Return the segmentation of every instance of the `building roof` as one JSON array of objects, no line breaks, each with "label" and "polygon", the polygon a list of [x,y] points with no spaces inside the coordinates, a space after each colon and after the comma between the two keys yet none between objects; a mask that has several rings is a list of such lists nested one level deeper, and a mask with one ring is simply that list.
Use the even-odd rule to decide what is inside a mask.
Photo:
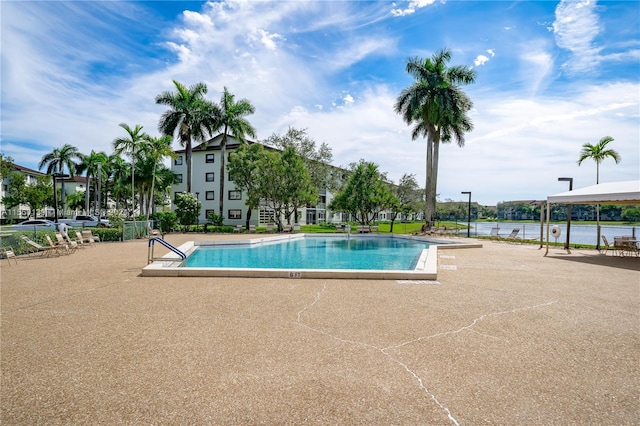
[{"label": "building roof", "polygon": [[46,174],[39,171],[28,168],[14,163],[13,165],[16,170],[23,173],[31,174],[36,175],[45,176]]},{"label": "building roof", "polygon": [[640,204],[640,180],[633,180],[631,181],[624,181],[604,183],[548,196],[546,201],[550,204],[555,204],[559,203],[564,204]]}]

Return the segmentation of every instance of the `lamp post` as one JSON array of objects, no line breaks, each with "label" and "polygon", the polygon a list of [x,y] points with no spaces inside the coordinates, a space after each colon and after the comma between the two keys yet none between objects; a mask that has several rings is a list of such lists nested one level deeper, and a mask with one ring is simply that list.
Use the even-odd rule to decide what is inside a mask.
[{"label": "lamp post", "polygon": [[[568,203],[567,208],[567,233],[566,240],[564,248],[569,252],[570,252],[570,229],[572,209],[572,205]],[[569,177],[559,177],[558,180],[559,181],[569,182],[569,191],[572,191],[573,178]]]},{"label": "lamp post", "polygon": [[69,175],[61,173],[54,173],[52,174],[53,186],[54,210],[54,222],[58,224],[58,210],[57,189],[57,178],[63,178],[63,179],[69,176]]},{"label": "lamp post", "polygon": [[462,194],[468,194],[469,197],[468,202],[468,223],[467,234],[467,238],[470,238],[470,229],[471,209],[471,191],[463,191]]}]

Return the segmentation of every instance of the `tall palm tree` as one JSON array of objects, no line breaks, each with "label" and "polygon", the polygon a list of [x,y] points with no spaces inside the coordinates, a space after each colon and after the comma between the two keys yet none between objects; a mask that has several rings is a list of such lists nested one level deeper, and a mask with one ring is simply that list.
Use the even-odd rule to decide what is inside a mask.
[{"label": "tall palm tree", "polygon": [[158,129],[162,134],[174,136],[179,139],[181,146],[185,146],[185,158],[187,169],[187,192],[191,192],[192,182],[192,163],[191,159],[192,151],[192,139],[203,140],[210,128],[209,121],[211,116],[216,116],[211,113],[212,104],[203,98],[208,91],[206,84],[200,82],[187,88],[185,85],[173,80],[177,92],[164,91],[155,98],[157,104],[167,105],[171,108],[164,112],[159,120]]},{"label": "tall palm tree", "polygon": [[[81,160],[82,156],[76,147],[69,144],[65,144],[60,148],[56,148],[51,152],[43,156],[39,164],[39,170],[42,170],[46,165],[46,173],[52,175],[57,174],[64,175],[65,167],[69,170],[69,176],[74,178],[78,164],[73,161],[74,159]],[[63,213],[62,215],[64,218],[65,204],[64,176],[61,181],[61,204]],[[56,189],[54,184],[54,186],[54,192]]]},{"label": "tall palm tree", "polygon": [[165,135],[159,138],[149,137],[146,140],[146,148],[145,150],[146,156],[151,162],[153,167],[150,194],[150,199],[147,210],[146,219],[147,223],[149,222],[150,212],[154,205],[154,196],[156,176],[156,171],[159,165],[165,157],[172,157],[176,156],[171,148],[172,137],[169,135]]},{"label": "tall palm tree", "polygon": [[414,124],[412,135],[413,141],[420,136],[427,138],[425,196],[425,219],[427,227],[431,226],[436,210],[436,198],[439,152],[440,142],[449,142],[454,138],[459,146],[464,146],[464,133],[473,130],[473,125],[467,114],[473,104],[459,85],[474,83],[476,75],[474,70],[465,66],[446,66],[451,58],[450,50],[444,49],[437,52],[429,59],[411,58],[407,61],[406,70],[415,80],[411,85],[401,91],[394,107],[396,113],[401,114],[406,124]]},{"label": "tall palm tree", "polygon": [[136,124],[134,128],[131,128],[128,124],[122,123],[118,125],[127,132],[127,137],[118,137],[113,142],[113,146],[116,154],[120,155],[123,153],[128,153],[131,157],[131,166],[132,174],[131,172],[132,204],[132,213],[135,217],[135,171],[136,153],[147,136],[146,133],[142,132],[143,126]]},{"label": "tall palm tree", "polygon": [[115,200],[115,207],[119,211],[120,201],[124,200],[126,209],[127,187],[126,182],[129,178],[130,168],[124,159],[120,155],[113,154],[108,157],[108,181],[107,179],[108,189],[107,193]]},{"label": "tall palm tree", "polygon": [[[618,152],[612,149],[607,148],[607,145],[614,140],[611,136],[605,136],[595,145],[588,143],[583,144],[577,164],[581,165],[584,160],[589,159],[593,159],[596,163],[596,184],[599,184],[599,167],[601,162],[608,157],[612,158],[617,164],[622,160]],[[597,232],[597,237],[596,248],[600,249],[600,225],[599,221],[600,217],[599,212],[599,204],[596,204]]]},{"label": "tall palm tree", "polygon": [[242,142],[246,142],[246,136],[256,138],[256,130],[244,117],[255,112],[255,107],[246,99],[235,100],[235,95],[231,94],[225,86],[223,92],[219,105],[219,109],[214,109],[216,115],[212,117],[209,124],[211,131],[218,131],[222,130],[220,173],[220,192],[219,215],[224,217],[224,200],[225,168],[227,136],[230,134],[236,139]]},{"label": "tall palm tree", "polygon": [[[84,155],[80,166],[86,173],[87,181],[85,195],[85,210],[87,215],[90,210],[90,193],[89,189],[91,185],[91,178],[101,179],[105,177],[108,164],[108,157],[106,153],[102,152],[96,152],[93,149],[89,155]],[[101,207],[96,204],[95,209],[97,210]],[[94,192],[97,194],[97,187]]]}]

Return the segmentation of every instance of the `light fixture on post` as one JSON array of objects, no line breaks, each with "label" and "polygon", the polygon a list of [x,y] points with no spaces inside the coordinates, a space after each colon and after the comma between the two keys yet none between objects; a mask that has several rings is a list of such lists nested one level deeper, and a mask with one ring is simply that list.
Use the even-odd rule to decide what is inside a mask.
[{"label": "light fixture on post", "polygon": [[[567,233],[566,240],[564,248],[570,253],[570,229],[572,210],[572,205],[567,203]],[[569,177],[559,177],[557,181],[569,182],[569,191],[572,191],[573,178]]]},{"label": "light fixture on post", "polygon": [[471,196],[472,192],[470,191],[463,191],[462,194],[468,194],[469,197],[468,202],[468,223],[467,234],[467,238],[470,238],[470,229],[471,209]]},{"label": "light fixture on post", "polygon": [[[58,209],[57,188],[57,179],[60,178],[65,179],[63,178],[69,177],[69,175],[57,172],[52,174],[53,186],[54,209],[54,222],[58,224]],[[63,215],[64,217],[64,213],[63,211]]]}]

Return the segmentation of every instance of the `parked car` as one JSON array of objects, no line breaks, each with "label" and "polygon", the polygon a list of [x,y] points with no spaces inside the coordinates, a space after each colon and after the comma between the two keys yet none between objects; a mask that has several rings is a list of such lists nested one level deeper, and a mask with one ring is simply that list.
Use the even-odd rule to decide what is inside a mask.
[{"label": "parked car", "polygon": [[33,219],[31,220],[27,220],[17,224],[12,225],[11,229],[18,231],[44,230],[57,230],[57,224],[52,221],[44,219]]},{"label": "parked car", "polygon": [[107,219],[99,219],[98,217],[90,215],[79,215],[72,219],[59,219],[59,223],[65,223],[70,226],[83,227],[111,227],[111,222]]}]

